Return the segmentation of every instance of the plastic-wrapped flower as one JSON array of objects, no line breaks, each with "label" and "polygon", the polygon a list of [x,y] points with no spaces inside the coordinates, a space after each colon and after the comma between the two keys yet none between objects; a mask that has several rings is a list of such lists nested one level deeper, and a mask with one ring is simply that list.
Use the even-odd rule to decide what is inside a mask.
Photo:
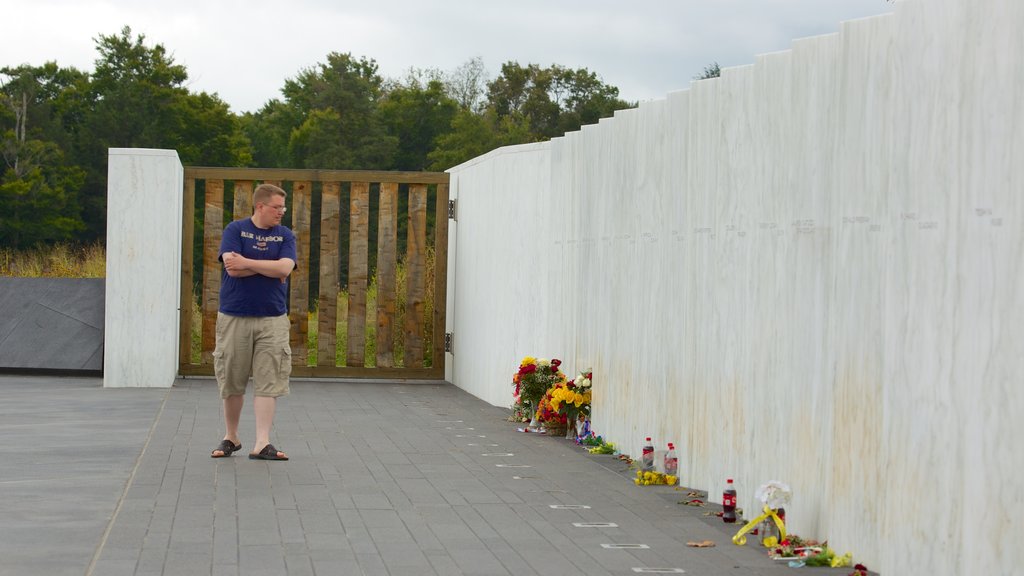
[{"label": "plastic-wrapped flower", "polygon": [[755,498],[763,503],[771,509],[775,510],[790,502],[792,494],[790,487],[786,484],[780,481],[774,480],[760,486],[755,492]]}]

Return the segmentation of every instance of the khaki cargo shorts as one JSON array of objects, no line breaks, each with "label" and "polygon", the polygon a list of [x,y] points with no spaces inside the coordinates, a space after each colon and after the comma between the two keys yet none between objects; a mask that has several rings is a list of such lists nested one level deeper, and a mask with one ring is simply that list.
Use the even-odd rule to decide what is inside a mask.
[{"label": "khaki cargo shorts", "polygon": [[218,312],[216,327],[216,345],[213,353],[215,374],[222,398],[245,394],[249,377],[253,378],[255,396],[277,397],[289,394],[289,378],[291,371],[291,353],[289,340],[290,322],[287,315],[272,317],[238,317]]}]

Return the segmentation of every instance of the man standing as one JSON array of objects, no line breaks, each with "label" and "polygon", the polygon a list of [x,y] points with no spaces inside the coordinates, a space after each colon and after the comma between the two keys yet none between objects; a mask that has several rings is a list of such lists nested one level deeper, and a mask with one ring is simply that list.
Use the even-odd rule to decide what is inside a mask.
[{"label": "man standing", "polygon": [[213,458],[226,457],[241,449],[238,427],[248,381],[251,375],[254,383],[254,408],[256,423],[256,440],[248,458],[266,460],[288,460],[287,456],[272,445],[269,438],[275,413],[277,397],[288,394],[291,357],[287,303],[288,277],[296,265],[296,241],[292,230],[280,224],[285,212],[286,192],[278,186],[262,183],[253,193],[254,211],[252,217],[231,222],[224,230],[219,253],[224,266],[216,328],[214,367],[223,403],[226,432],[223,441],[210,453]]}]

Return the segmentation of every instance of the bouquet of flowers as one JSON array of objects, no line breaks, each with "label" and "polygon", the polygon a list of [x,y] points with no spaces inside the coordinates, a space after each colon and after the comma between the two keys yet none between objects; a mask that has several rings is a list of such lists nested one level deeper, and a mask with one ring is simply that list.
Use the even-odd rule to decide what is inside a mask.
[{"label": "bouquet of flowers", "polygon": [[539,359],[528,356],[523,359],[513,379],[514,392],[513,397],[515,404],[526,407],[530,416],[534,417],[547,391],[555,385],[566,381],[566,377],[559,369],[561,361],[557,359]]},{"label": "bouquet of flowers", "polygon": [[565,415],[571,421],[578,421],[581,417],[585,419],[590,417],[592,373],[589,369],[578,374],[573,380],[551,390],[552,406],[558,413]]},{"label": "bouquet of flowers", "polygon": [[552,391],[562,384],[556,384],[556,386],[549,390],[540,401],[537,412],[537,419],[541,423],[548,434],[564,434],[567,423],[567,419],[565,415],[560,413],[552,407]]}]

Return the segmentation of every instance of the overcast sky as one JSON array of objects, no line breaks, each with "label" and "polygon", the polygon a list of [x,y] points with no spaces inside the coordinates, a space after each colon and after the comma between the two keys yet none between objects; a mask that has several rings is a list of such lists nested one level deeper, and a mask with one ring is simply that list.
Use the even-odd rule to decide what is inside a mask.
[{"label": "overcast sky", "polygon": [[157,2],[149,0],[0,0],[5,23],[0,34],[0,67],[53,62],[91,72],[97,55],[94,38],[117,34],[125,24],[146,37],[146,45],[162,44],[189,73],[189,89],[218,94],[236,112],[255,111],[272,98],[279,98],[282,84],[301,70],[325,61],[331,51],[376,59],[382,76],[400,78],[411,67],[450,71],[474,57],[481,57],[493,80],[504,62],[586,68],[620,90],[620,97],[630,101],[652,100],[688,86],[692,78],[714,61],[725,67],[752,63],[757,54],[787,49],[795,38],[837,32],[841,21],[891,12],[894,7],[885,0],[655,0],[640,1],[582,0],[366,0],[359,2],[336,0],[181,0]]}]

